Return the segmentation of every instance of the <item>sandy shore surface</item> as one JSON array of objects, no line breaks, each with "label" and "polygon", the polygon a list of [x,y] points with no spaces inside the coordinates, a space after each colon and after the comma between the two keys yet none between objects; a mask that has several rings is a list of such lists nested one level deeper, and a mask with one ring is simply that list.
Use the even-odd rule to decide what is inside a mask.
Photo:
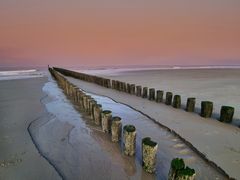
[{"label": "sandy shore surface", "polygon": [[214,112],[213,117],[217,119],[219,116],[220,110],[222,105],[227,105],[235,107],[235,113],[233,123],[238,126],[240,125],[240,110],[239,106],[240,98],[240,69],[190,69],[186,70],[182,69],[175,69],[171,70],[148,70],[122,71],[118,72],[112,71],[104,72],[98,71],[99,75],[105,77],[144,86],[158,90],[164,90],[164,93],[170,90],[174,94],[179,94],[182,98],[182,105],[185,106],[188,97],[196,97],[196,106],[199,112],[201,101],[208,100],[214,102]]},{"label": "sandy shore surface", "polygon": [[28,126],[31,122],[45,113],[44,107],[39,100],[46,95],[42,92],[42,87],[47,80],[47,78],[33,78],[29,79],[0,81],[0,152],[0,180],[13,180],[17,179],[22,180],[30,180],[34,179],[39,180],[55,180],[61,179],[57,172],[55,170],[39,153],[32,141],[29,133],[28,132]]},{"label": "sandy shore surface", "polygon": [[207,119],[201,118],[198,114],[185,112],[185,111],[172,108],[163,104],[158,104],[154,102],[131,95],[124,93],[119,92],[111,89],[107,89],[94,84],[78,80],[73,78],[67,77],[70,81],[77,85],[87,92],[95,93],[101,95],[110,97],[115,100],[122,103],[126,104],[138,110],[152,118],[156,121],[174,131],[191,144],[209,160],[215,163],[229,175],[239,180],[240,176],[240,131],[238,127],[222,123],[212,119]]}]

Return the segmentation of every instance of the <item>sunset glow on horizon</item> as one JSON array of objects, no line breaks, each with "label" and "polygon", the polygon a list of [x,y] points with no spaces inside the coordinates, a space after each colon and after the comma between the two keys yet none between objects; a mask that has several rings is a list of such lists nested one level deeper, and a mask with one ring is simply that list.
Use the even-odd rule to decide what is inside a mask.
[{"label": "sunset glow on horizon", "polygon": [[95,0],[83,1],[72,0],[68,1],[59,0],[45,1],[47,0],[38,1],[24,0],[20,1],[10,0],[0,0],[0,65],[45,65],[49,64],[56,65],[86,65],[90,66],[109,65],[142,65],[147,64],[170,65],[178,64],[179,65],[209,65],[235,65],[240,64],[240,1],[236,0],[204,0],[193,1],[187,0],[179,1],[177,0],[167,1],[147,0],[149,1],[137,0],[131,1],[124,0],[120,1],[110,0],[99,1]]}]

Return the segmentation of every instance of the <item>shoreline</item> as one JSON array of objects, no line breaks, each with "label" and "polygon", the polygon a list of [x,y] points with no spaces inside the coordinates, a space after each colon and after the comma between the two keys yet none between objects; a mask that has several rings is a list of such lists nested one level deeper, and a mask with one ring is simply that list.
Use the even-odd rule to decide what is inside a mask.
[{"label": "shoreline", "polygon": [[48,121],[51,121],[50,117],[48,117],[52,115],[47,111],[47,110],[44,103],[42,101],[48,97],[47,93],[45,96],[40,99],[40,102],[44,108],[46,112],[44,113],[47,113],[35,119],[28,124],[27,130],[35,147],[40,155],[54,168],[57,173],[61,178],[63,180],[65,179],[61,172],[56,166],[55,164],[51,162],[47,156],[41,151],[39,146],[37,142],[35,140],[33,136],[33,133],[31,131],[31,125],[36,121],[37,121],[42,118],[45,117],[49,119]]}]

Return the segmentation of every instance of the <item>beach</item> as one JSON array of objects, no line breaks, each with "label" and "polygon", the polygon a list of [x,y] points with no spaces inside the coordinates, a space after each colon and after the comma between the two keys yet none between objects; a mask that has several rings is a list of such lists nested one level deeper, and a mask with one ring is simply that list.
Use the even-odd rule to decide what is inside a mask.
[{"label": "beach", "polygon": [[[37,77],[29,75],[24,79],[4,80],[0,81],[0,96],[1,134],[0,145],[2,150],[0,156],[0,179],[27,179],[92,179],[96,178],[104,180],[109,179],[167,179],[171,161],[175,157],[183,158],[186,164],[196,170],[196,179],[212,179],[225,180],[229,176],[236,179],[240,178],[239,170],[240,160],[239,145],[240,132],[237,126],[237,115],[235,115],[235,124],[225,124],[211,118],[202,118],[196,113],[191,113],[146,99],[77,79],[64,76],[71,82],[93,97],[97,102],[101,104],[104,110],[111,110],[114,116],[122,117],[122,125],[133,124],[137,129],[136,155],[132,158],[123,154],[122,141],[113,144],[109,134],[102,131],[101,127],[96,125],[89,115],[80,108],[73,98],[66,95],[54,79],[50,75],[45,73],[44,77]],[[168,82],[170,82],[169,90],[178,86],[178,91],[188,96],[187,92],[194,91],[188,87],[196,87],[195,91],[200,90],[195,83],[196,79],[195,72],[189,71],[183,76],[179,70],[173,71],[165,71],[159,74],[159,70],[120,71],[109,71],[105,74],[101,72],[101,76],[147,86],[156,87],[165,87],[168,91]],[[142,159],[141,140],[145,137],[150,137],[159,144],[156,162],[156,174],[150,174],[144,171],[141,163]],[[197,82],[203,84],[202,80],[207,82],[209,87],[212,91],[212,97],[217,98],[211,80],[222,79],[219,74],[209,76],[205,71],[199,72],[203,79]],[[226,83],[230,78],[232,83],[237,80],[238,70],[221,80]],[[189,84],[182,85],[186,77],[194,78],[191,83],[188,79]],[[231,96],[225,96],[232,102],[237,103],[237,97],[233,101]],[[221,88],[228,88],[226,84]],[[167,80],[162,84],[163,79]],[[210,91],[206,90],[206,94]],[[184,107],[184,100],[182,106]]]},{"label": "beach", "polygon": [[28,131],[28,127],[32,121],[46,114],[45,108],[41,101],[41,100],[45,95],[42,90],[43,85],[47,80],[46,76],[43,78],[33,78],[13,80],[8,80],[0,81],[0,129],[0,147],[1,151],[0,156],[0,179],[4,180],[23,179],[36,179],[40,180],[49,179],[62,179],[55,170],[39,152],[34,144]]},{"label": "beach", "polygon": [[[213,118],[202,118],[196,113],[188,113],[183,110],[175,109],[164,104],[158,104],[154,102],[121,92],[104,88],[94,84],[81,81],[68,77],[69,80],[80,87],[85,91],[109,97],[116,101],[127,105],[143,113],[164,126],[175,132],[188,142],[189,142],[191,146],[201,153],[203,157],[214,163],[226,172],[230,177],[239,178],[240,153],[239,152],[240,146],[239,142],[240,132],[239,128],[234,124],[233,125],[222,123]],[[222,105],[231,105],[236,107],[235,122],[237,125],[239,120],[237,105],[239,96],[238,85],[239,70],[191,70],[187,71],[179,70],[170,70],[166,71],[144,71],[124,72],[116,75],[102,74],[102,76],[127,82],[150,87],[153,87],[157,89],[168,90],[188,97],[192,96],[198,99],[202,98],[204,100],[213,100],[215,109],[216,116],[219,114],[217,110]],[[177,91],[173,89],[179,89]]]}]

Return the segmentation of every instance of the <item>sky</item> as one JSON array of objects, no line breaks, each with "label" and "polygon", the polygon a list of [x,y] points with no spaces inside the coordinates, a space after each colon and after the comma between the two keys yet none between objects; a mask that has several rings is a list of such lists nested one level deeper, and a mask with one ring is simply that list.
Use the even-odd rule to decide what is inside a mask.
[{"label": "sky", "polygon": [[0,66],[44,66],[48,64],[60,66],[90,66],[135,65],[240,65],[240,0],[234,0],[118,0],[20,0],[0,0]]}]

